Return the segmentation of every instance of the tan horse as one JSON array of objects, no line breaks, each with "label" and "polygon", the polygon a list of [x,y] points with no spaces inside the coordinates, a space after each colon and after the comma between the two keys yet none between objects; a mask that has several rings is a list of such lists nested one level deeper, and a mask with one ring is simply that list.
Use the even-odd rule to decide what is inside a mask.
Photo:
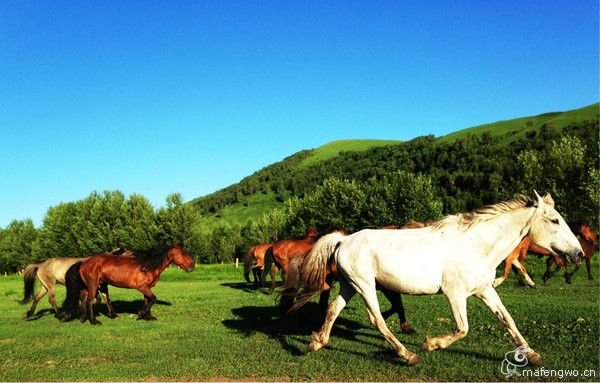
[{"label": "tan horse", "polygon": [[[33,298],[33,302],[31,307],[25,315],[24,319],[30,318],[35,312],[36,307],[40,300],[47,294],[49,301],[55,312],[56,317],[60,317],[60,311],[56,303],[55,296],[55,288],[56,284],[65,285],[65,276],[68,269],[74,264],[88,258],[76,258],[60,257],[58,258],[51,258],[41,263],[31,265],[27,266],[23,273],[24,281],[24,299],[18,302],[21,304],[26,304]],[[120,249],[109,253],[113,255],[128,256],[133,256],[132,251]],[[39,292],[33,297],[36,276],[39,279],[42,286]],[[108,306],[112,307],[108,295],[108,291],[104,286],[100,291],[103,294]]]}]

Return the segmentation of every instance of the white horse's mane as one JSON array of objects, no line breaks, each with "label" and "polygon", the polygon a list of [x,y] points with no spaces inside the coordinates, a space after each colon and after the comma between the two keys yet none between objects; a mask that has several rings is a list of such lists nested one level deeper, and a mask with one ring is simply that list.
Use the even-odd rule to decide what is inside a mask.
[{"label": "white horse's mane", "polygon": [[520,194],[513,199],[482,207],[467,213],[460,213],[447,216],[431,225],[432,230],[439,230],[448,226],[457,226],[462,230],[466,230],[479,223],[487,221],[502,214],[526,207],[530,207],[534,205],[534,200],[528,196]]}]

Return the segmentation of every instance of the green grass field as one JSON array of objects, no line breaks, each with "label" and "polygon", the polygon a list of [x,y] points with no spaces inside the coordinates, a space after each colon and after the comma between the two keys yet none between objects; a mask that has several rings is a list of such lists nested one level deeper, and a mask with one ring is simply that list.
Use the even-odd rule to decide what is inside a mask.
[{"label": "green grass field", "polygon": [[300,169],[305,169],[315,164],[337,156],[343,151],[354,151],[356,152],[365,151],[372,148],[381,146],[402,144],[402,141],[394,140],[382,140],[366,139],[364,140],[337,140],[326,144],[314,149],[310,156],[298,163],[297,168]]},{"label": "green grass field", "polygon": [[[18,276],[0,277],[0,381],[60,381],[199,380],[221,381],[236,380],[400,381],[445,380],[506,380],[499,370],[505,353],[514,349],[505,330],[487,308],[475,298],[469,298],[470,334],[445,350],[418,353],[424,358],[421,365],[409,367],[400,362],[380,334],[370,325],[361,299],[355,296],[334,326],[330,347],[313,354],[305,354],[312,330],[320,328],[315,302],[306,306],[302,314],[279,320],[273,295],[268,295],[265,290],[251,290],[242,280],[242,270],[229,265],[199,266],[191,275],[175,268],[167,270],[154,290],[159,300],[152,310],[159,320],[152,322],[138,321],[135,314],[142,304],[141,295],[135,291],[111,288],[111,295],[120,316],[113,320],[103,315],[104,305],[99,308],[102,327],[77,322],[61,323],[54,318],[46,299],[39,304],[40,315],[28,321],[21,319],[27,308],[15,302],[22,297],[22,279]],[[522,333],[534,349],[544,357],[547,369],[595,370],[596,378],[571,377],[563,380],[600,380],[599,360],[600,316],[599,255],[594,258],[594,281],[588,281],[583,269],[576,275],[572,285],[567,285],[559,275],[545,285],[540,281],[544,261],[530,255],[525,264],[539,285],[538,289],[520,288],[512,275],[498,290]],[[397,316],[388,319],[389,327],[409,349],[417,351],[425,336],[445,334],[453,330],[454,324],[446,299],[442,296],[420,297],[406,296],[404,300],[408,318],[418,335],[401,335]],[[64,298],[64,287],[59,289],[59,302]],[[389,307],[387,301],[381,300],[383,309]],[[531,380],[561,380],[557,377]],[[523,377],[514,377],[508,380],[528,380]]]}]

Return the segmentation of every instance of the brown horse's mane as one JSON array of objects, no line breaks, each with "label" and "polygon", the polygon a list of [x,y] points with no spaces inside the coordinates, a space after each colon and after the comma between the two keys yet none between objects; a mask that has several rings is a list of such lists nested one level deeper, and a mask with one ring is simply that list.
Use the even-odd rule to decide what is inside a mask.
[{"label": "brown horse's mane", "polygon": [[168,255],[168,252],[171,246],[166,244],[159,244],[155,246],[147,249],[139,250],[134,251],[135,257],[138,262],[140,266],[142,271],[153,271],[161,267],[164,263]]},{"label": "brown horse's mane", "polygon": [[534,206],[534,200],[528,196],[520,194],[513,199],[507,201],[503,201],[495,204],[484,206],[467,213],[461,213],[447,216],[441,220],[432,224],[431,226],[433,230],[438,230],[450,225],[458,226],[462,229],[465,230],[481,222],[487,221],[502,214],[522,208]]}]

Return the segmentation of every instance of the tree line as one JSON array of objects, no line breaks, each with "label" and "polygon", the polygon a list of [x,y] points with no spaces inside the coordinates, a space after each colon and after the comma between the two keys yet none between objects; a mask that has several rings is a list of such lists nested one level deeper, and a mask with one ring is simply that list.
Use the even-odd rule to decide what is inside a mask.
[{"label": "tree line", "polygon": [[[165,207],[155,209],[146,198],[138,194],[126,196],[120,191],[93,192],[85,199],[60,204],[49,208],[41,226],[37,229],[30,220],[14,221],[0,231],[0,272],[15,272],[28,264],[59,256],[82,257],[121,248],[143,250],[162,242],[180,242],[199,263],[230,262],[255,244],[300,236],[312,226],[322,231],[340,227],[350,232],[369,227],[374,228],[394,224],[401,225],[412,219],[425,221],[510,198],[516,193],[529,192],[533,189],[554,194],[559,211],[571,225],[585,220],[598,229],[600,172],[598,166],[599,151],[598,120],[571,125],[560,132],[545,126],[520,138],[513,136],[471,135],[451,143],[441,143],[430,136],[420,137],[403,144],[374,148],[364,152],[342,152],[339,156],[304,169],[295,166],[310,153],[304,151],[260,171],[241,182],[203,199],[184,204],[179,194],[168,195]],[[249,193],[273,191],[284,204],[251,221],[209,227],[203,223],[205,217],[232,203],[240,203]]]}]

